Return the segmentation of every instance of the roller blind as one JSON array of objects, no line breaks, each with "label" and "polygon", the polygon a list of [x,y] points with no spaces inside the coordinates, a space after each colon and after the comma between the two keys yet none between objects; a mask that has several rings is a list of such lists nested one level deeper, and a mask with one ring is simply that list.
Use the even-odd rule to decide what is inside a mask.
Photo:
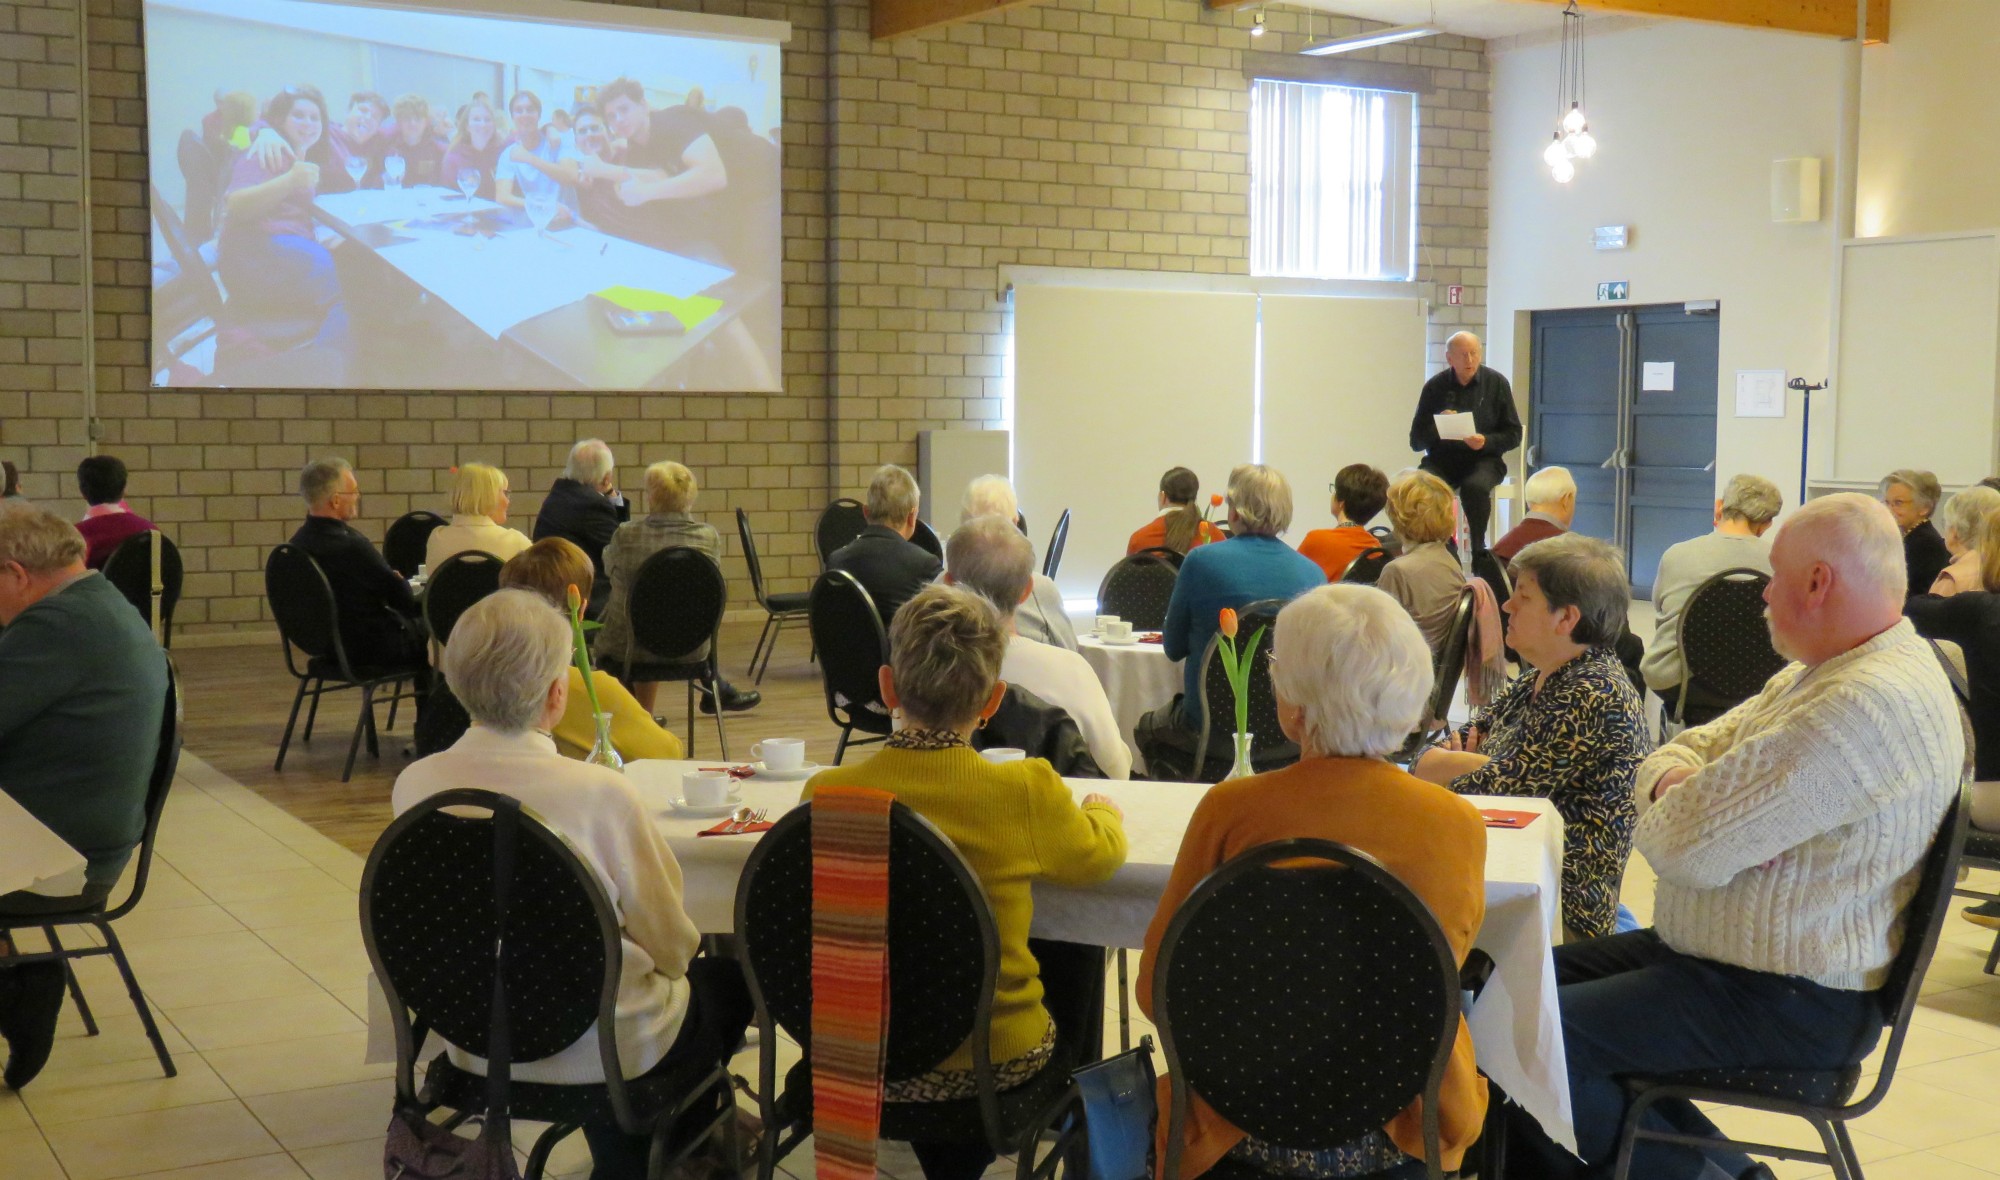
[{"label": "roller blind", "polygon": [[1251,269],[1253,275],[1403,280],[1414,276],[1416,96],[1412,93],[1273,79],[1255,79],[1251,96]]}]

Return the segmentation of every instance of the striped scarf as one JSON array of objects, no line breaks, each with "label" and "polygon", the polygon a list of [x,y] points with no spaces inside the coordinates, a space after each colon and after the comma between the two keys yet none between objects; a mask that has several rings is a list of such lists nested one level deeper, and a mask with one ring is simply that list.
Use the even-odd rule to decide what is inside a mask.
[{"label": "striped scarf", "polygon": [[816,1167],[819,1180],[874,1180],[883,1097],[888,1005],[889,818],[893,795],[859,786],[817,789],[812,800],[812,1074]]}]

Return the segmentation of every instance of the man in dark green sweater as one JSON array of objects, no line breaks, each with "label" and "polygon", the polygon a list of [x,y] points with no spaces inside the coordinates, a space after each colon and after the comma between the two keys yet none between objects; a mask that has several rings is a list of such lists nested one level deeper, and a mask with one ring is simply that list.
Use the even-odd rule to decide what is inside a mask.
[{"label": "man in dark green sweater", "polygon": [[[84,566],[86,542],[72,524],[40,509],[0,509],[0,718],[0,788],[88,859],[82,894],[60,898],[21,891],[0,896],[0,927],[33,924],[33,915],[101,905],[109,896],[142,833],[146,791],[156,755],[167,689],[166,660],[143,619],[110,583]],[[60,963],[39,963],[10,969],[0,956],[0,1032],[12,1049],[4,1080],[17,1089],[45,1062],[63,992]]]}]

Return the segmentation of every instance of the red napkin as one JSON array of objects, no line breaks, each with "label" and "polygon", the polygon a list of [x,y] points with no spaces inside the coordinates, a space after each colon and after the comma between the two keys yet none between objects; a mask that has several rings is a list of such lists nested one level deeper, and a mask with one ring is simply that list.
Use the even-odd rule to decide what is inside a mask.
[{"label": "red napkin", "polygon": [[1138,634],[1136,637],[1139,642],[1157,644],[1163,643],[1163,632],[1144,632]]},{"label": "red napkin", "polygon": [[752,777],[756,772],[756,767],[746,764],[727,767],[698,767],[699,771],[706,773],[722,772],[726,771],[730,776],[732,780],[740,780]]},{"label": "red napkin", "polygon": [[1524,828],[1537,818],[1539,813],[1527,811],[1519,811],[1492,809],[1480,809],[1480,813],[1484,819],[1487,827],[1492,828],[1519,829]]},{"label": "red napkin", "polygon": [[724,820],[709,829],[698,832],[697,836],[715,836],[753,834],[767,831],[774,826],[772,822],[758,822],[736,827],[734,820]]}]

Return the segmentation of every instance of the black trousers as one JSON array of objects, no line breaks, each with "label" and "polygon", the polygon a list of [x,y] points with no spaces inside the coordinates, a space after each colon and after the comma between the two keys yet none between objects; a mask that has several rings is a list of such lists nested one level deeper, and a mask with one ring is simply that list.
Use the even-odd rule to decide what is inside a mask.
[{"label": "black trousers", "polygon": [[1419,468],[1439,477],[1456,491],[1463,506],[1473,550],[1479,551],[1487,549],[1487,533],[1491,510],[1491,493],[1507,476],[1505,461],[1500,455],[1471,457],[1479,453],[1467,451],[1465,459],[1453,458],[1442,459],[1427,453]]},{"label": "black trousers", "polygon": [[[1857,1064],[1872,1050],[1884,1023],[1875,993],[1832,989],[1806,980],[1732,966],[1673,951],[1650,928],[1561,946],[1554,954],[1580,1162],[1548,1139],[1534,1119],[1510,1106],[1509,1176],[1526,1180],[1609,1177],[1628,1101],[1621,1076],[1717,1067],[1831,1069]],[[1718,1175],[1739,1176],[1752,1163],[1745,1155],[1642,1142],[1635,1152],[1632,1174],[1654,1180],[1695,1180]],[[1699,1135],[1717,1135],[1717,1129],[1689,1102],[1662,1102],[1652,1109],[1648,1125]]]}]

